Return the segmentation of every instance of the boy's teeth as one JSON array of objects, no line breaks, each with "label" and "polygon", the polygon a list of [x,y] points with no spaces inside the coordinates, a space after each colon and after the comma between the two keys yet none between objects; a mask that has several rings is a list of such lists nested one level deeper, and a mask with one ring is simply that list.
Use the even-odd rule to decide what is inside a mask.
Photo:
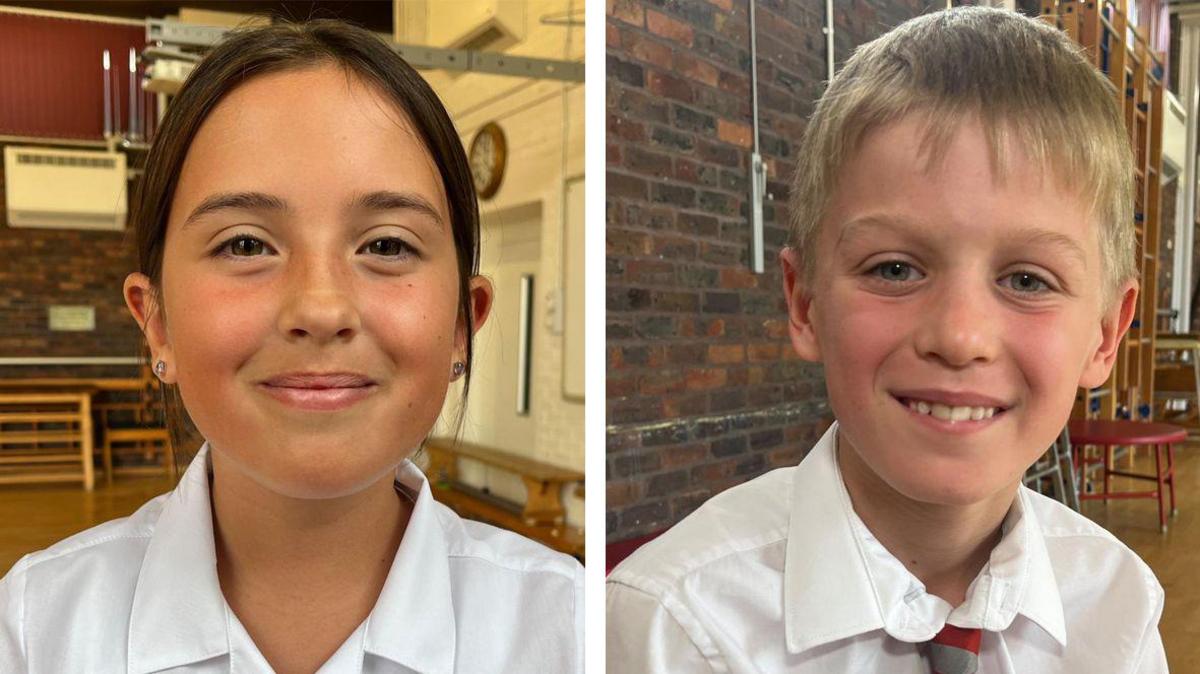
[{"label": "boy's teeth", "polygon": [[950,406],[937,403],[928,403],[924,401],[909,401],[908,406],[913,410],[922,414],[930,414],[936,418],[953,422],[971,420],[980,420],[990,418],[997,412],[996,408],[986,407]]}]

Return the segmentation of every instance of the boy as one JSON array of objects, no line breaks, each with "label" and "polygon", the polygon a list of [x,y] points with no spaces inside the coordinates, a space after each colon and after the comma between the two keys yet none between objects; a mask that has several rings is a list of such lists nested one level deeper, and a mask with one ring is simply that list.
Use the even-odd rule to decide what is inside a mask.
[{"label": "boy", "polygon": [[780,469],[720,494],[613,571],[608,580],[608,672],[637,672],[1166,672],[1166,661],[1157,628],[1164,593],[1148,567],[1112,535],[1056,502],[1021,487],[1022,473],[1053,443],[1069,416],[1077,387],[1096,387],[1106,381],[1136,305],[1131,158],[1127,134],[1105,78],[1054,28],[1008,11],[964,8],[918,17],[857,50],[823,96],[805,132],[791,202],[794,236],[780,256],[793,346],[802,358],[824,363],[829,400],[837,420],[798,467]]}]

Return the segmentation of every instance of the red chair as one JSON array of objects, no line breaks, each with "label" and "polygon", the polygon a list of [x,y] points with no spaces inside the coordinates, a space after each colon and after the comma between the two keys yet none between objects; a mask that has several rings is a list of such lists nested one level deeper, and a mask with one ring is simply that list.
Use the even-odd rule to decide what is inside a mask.
[{"label": "red chair", "polygon": [[[1075,450],[1074,465],[1076,470],[1089,463],[1103,463],[1103,492],[1079,495],[1081,500],[1107,500],[1111,498],[1154,498],[1158,500],[1160,527],[1164,533],[1167,529],[1167,518],[1165,506],[1165,488],[1170,487],[1171,516],[1176,515],[1174,475],[1174,444],[1186,441],[1188,432],[1182,427],[1166,424],[1129,421],[1125,420],[1071,420],[1068,425],[1069,437]],[[1155,474],[1151,475],[1114,470],[1112,466],[1112,446],[1148,445],[1153,447],[1155,458]],[[1110,488],[1110,478],[1114,475],[1156,482],[1157,488],[1149,491],[1131,491],[1113,492]],[[1085,459],[1081,449],[1083,445],[1096,445],[1104,447],[1101,459]]]}]

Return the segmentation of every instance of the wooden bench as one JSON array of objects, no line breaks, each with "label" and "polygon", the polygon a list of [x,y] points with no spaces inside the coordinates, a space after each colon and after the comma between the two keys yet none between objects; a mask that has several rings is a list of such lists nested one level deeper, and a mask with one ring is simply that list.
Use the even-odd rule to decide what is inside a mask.
[{"label": "wooden bench", "polygon": [[[436,498],[464,517],[494,524],[537,540],[552,548],[583,559],[583,530],[567,525],[561,495],[564,487],[574,483],[579,485],[576,493],[582,495],[583,472],[563,468],[501,450],[467,443],[455,443],[445,440],[429,440],[424,449],[429,458],[428,472],[432,491]],[[525,503],[517,503],[463,483],[459,478],[459,459],[468,459],[519,477],[526,488]]]},{"label": "wooden bench", "polygon": [[0,391],[0,484],[72,481],[80,481],[86,490],[91,491],[94,486],[91,398],[94,388],[77,386],[77,390],[43,391]]},{"label": "wooden bench", "polygon": [[[64,391],[86,391],[93,399],[102,393],[125,395],[136,394],[136,400],[110,400],[102,402],[91,401],[90,410],[99,418],[101,459],[107,483],[111,486],[114,473],[147,474],[165,473],[174,478],[177,472],[168,431],[154,418],[161,417],[161,406],[157,397],[158,382],[147,365],[142,365],[140,378],[84,378],[50,377],[10,379],[0,379],[0,392],[49,393]],[[114,465],[113,454],[140,455],[140,465]],[[114,414],[123,414],[128,417],[123,424],[114,422]],[[158,455],[162,455],[161,463],[156,462]]]}]

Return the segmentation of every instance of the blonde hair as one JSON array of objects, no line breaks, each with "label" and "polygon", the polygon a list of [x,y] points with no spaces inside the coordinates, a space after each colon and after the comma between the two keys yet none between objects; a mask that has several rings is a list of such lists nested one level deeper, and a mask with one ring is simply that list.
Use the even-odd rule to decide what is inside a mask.
[{"label": "blonde hair", "polygon": [[1109,305],[1120,285],[1136,275],[1133,217],[1133,160],[1131,146],[1111,83],[1067,36],[1046,23],[1009,11],[979,7],[959,7],[914,18],[857,49],[827,87],[805,129],[798,156],[804,158],[797,168],[790,197],[792,247],[798,252],[803,280],[810,288],[815,280],[815,255],[819,226],[836,187],[836,176],[867,132],[916,113],[926,124],[921,146],[929,160],[926,170],[942,159],[959,126],[945,121],[978,117],[988,142],[992,175],[1003,182],[1007,169],[1010,141],[1082,200],[1099,229],[1105,305]]}]

